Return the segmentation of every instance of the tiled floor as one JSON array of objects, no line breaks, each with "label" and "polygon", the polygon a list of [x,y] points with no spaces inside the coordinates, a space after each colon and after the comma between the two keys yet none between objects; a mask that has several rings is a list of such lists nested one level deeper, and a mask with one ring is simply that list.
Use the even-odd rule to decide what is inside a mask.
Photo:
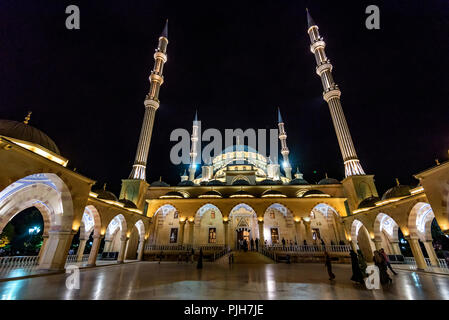
[{"label": "tiled floor", "polygon": [[333,265],[337,280],[330,283],[324,266],[320,264],[274,264],[230,265],[205,263],[203,270],[196,270],[196,264],[187,264],[147,262],[126,264],[80,270],[80,290],[68,290],[65,285],[67,274],[61,274],[0,283],[0,299],[179,299],[329,299],[449,299],[449,277],[399,270],[398,275],[393,277],[394,281],[390,287],[378,290],[367,290],[350,282],[351,270],[349,265]]}]

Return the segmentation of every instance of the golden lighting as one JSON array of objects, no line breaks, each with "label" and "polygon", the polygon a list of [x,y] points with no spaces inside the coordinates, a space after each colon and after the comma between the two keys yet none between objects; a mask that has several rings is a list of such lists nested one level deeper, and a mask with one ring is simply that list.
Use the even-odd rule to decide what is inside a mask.
[{"label": "golden lighting", "polygon": [[347,237],[348,241],[352,241],[352,240],[351,236],[349,236]]},{"label": "golden lighting", "polygon": [[195,221],[194,220],[194,218],[193,217],[189,217],[188,221],[191,222]]},{"label": "golden lighting", "polygon": [[227,222],[228,221],[228,217],[223,217],[223,221]]},{"label": "golden lighting", "polygon": [[263,218],[261,217],[260,217],[257,219],[261,222],[263,222]]},{"label": "golden lighting", "polygon": [[186,218],[185,217],[181,217],[180,216],[179,221],[182,222],[186,221]]},{"label": "golden lighting", "polygon": [[295,219],[293,219],[297,222],[300,222],[300,218],[299,217],[295,217]]},{"label": "golden lighting", "polygon": [[424,188],[422,186],[418,186],[420,187],[417,187],[413,189],[410,190],[410,193],[413,195],[419,193],[424,192]]}]

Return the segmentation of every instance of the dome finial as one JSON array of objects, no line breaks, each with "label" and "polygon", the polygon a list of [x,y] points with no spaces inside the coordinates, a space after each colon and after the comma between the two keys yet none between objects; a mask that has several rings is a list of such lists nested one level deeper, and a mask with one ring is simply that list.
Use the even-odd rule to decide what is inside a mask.
[{"label": "dome finial", "polygon": [[107,183],[104,183],[103,188],[103,190],[106,190],[106,187]]},{"label": "dome finial", "polygon": [[325,176],[325,178],[328,179],[328,175],[326,171]]},{"label": "dome finial", "polygon": [[440,165],[439,159],[435,159],[436,164],[437,166]]},{"label": "dome finial", "polygon": [[24,122],[22,123],[27,124],[28,124],[30,119],[31,119],[31,116],[32,112],[30,111],[28,111],[28,113],[26,117],[25,118]]},{"label": "dome finial", "polygon": [[162,181],[162,177],[160,175],[159,181],[161,182]]},{"label": "dome finial", "polygon": [[395,178],[397,186],[400,186],[400,183],[398,178]]}]

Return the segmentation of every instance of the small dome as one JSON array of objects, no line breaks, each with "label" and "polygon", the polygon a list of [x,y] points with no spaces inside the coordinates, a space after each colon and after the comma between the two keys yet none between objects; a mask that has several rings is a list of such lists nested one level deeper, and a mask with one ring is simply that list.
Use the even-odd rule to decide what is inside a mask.
[{"label": "small dome", "polygon": [[307,185],[309,184],[306,180],[302,179],[296,178],[292,180],[289,183],[289,185]]},{"label": "small dome", "polygon": [[319,190],[308,190],[301,196],[304,197],[330,197],[330,196]]},{"label": "small dome", "polygon": [[382,199],[383,200],[400,197],[407,196],[411,195],[410,191],[411,187],[407,185],[398,185],[389,189],[383,194]]},{"label": "small dome", "polygon": [[265,179],[257,183],[259,185],[277,185],[277,184],[274,180],[270,179]]},{"label": "small dome", "polygon": [[337,180],[332,178],[325,178],[321,180],[318,183],[318,185],[322,185],[335,184],[341,184],[340,181]]},{"label": "small dome", "polygon": [[222,198],[222,194],[219,192],[214,190],[210,190],[199,196],[197,197],[200,198]]},{"label": "small dome", "polygon": [[358,209],[365,208],[373,207],[375,206],[375,202],[380,201],[380,199],[379,197],[371,196],[361,201],[358,206]]},{"label": "small dome", "polygon": [[137,209],[137,206],[131,201],[127,199],[120,199],[119,202],[123,203],[125,208],[130,208]]},{"label": "small dome", "polygon": [[205,186],[208,185],[208,181],[201,181],[200,184],[201,186]]},{"label": "small dome", "polygon": [[207,185],[210,186],[222,186],[226,184],[219,180],[212,180],[208,182]]},{"label": "small dome", "polygon": [[186,181],[181,181],[179,184],[178,182],[178,186],[194,186],[194,182],[193,182],[189,180],[184,180]]},{"label": "small dome", "polygon": [[230,195],[230,198],[252,198],[255,196],[251,194],[246,191],[242,190],[240,190],[234,193],[235,194]]},{"label": "small dome", "polygon": [[239,179],[235,181],[231,184],[234,186],[249,185],[251,184],[246,180],[242,179]]},{"label": "small dome", "polygon": [[151,187],[169,187],[169,184],[168,184],[161,180],[157,180],[159,181],[155,181],[150,184]]},{"label": "small dome", "polygon": [[274,190],[270,189],[263,192],[261,197],[263,198],[268,197],[286,197],[286,195],[277,190]]},{"label": "small dome", "polygon": [[176,198],[180,199],[184,198],[183,194],[177,191],[169,191],[169,193],[168,191],[165,195],[158,197],[162,199],[167,198],[176,199]]},{"label": "small dome", "polygon": [[100,199],[116,201],[118,201],[118,199],[112,192],[102,189],[98,189],[100,190],[93,190],[94,193],[98,194],[97,198]]},{"label": "small dome", "polygon": [[37,144],[59,155],[60,155],[60,151],[52,139],[44,133],[38,129],[34,127],[24,123],[10,120],[0,120],[0,135],[25,141]]}]

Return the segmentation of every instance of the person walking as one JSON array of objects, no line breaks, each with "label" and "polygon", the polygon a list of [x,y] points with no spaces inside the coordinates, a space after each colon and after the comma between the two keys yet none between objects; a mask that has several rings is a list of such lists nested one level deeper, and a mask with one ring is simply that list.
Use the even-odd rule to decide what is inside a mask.
[{"label": "person walking", "polygon": [[392,283],[392,279],[389,276],[387,272],[387,266],[386,262],[384,258],[380,252],[376,250],[374,253],[373,259],[375,264],[379,269],[379,271],[380,281],[382,285],[389,283]]},{"label": "person walking", "polygon": [[161,263],[163,254],[163,251],[161,251],[159,255],[159,265]]},{"label": "person walking", "polygon": [[362,250],[357,250],[357,254],[359,263],[359,266],[361,270],[362,274],[364,278],[368,275],[366,275],[367,264],[365,259],[361,251]]},{"label": "person walking", "polygon": [[327,251],[324,252],[325,256],[325,266],[326,266],[329,277],[329,281],[330,279],[331,281],[335,279],[335,276],[333,272],[332,271],[332,266],[331,259]]},{"label": "person walking", "polygon": [[191,252],[191,258],[190,256],[191,260],[192,265],[194,261],[194,250],[192,247]]},{"label": "person walking", "polygon": [[202,269],[203,267],[203,254],[202,247],[200,250],[199,257],[197,265],[197,269]]},{"label": "person walking", "polygon": [[250,244],[251,251],[254,251],[254,239],[252,238],[251,237]]},{"label": "person walking", "polygon": [[393,270],[391,265],[387,254],[386,254],[384,249],[382,247],[379,252],[380,252],[380,253],[383,257],[386,263],[386,265],[394,275],[397,275],[397,273]]},{"label": "person walking", "polygon": [[284,250],[285,248],[285,246],[286,242],[284,238],[282,238],[282,244]]},{"label": "person walking", "polygon": [[259,251],[259,240],[257,237],[255,241],[256,251]]},{"label": "person walking", "polygon": [[364,278],[362,273],[360,269],[359,262],[357,256],[357,254],[353,251],[355,250],[350,250],[350,254],[352,267],[352,275],[351,280],[360,284],[363,284],[364,282]]}]

